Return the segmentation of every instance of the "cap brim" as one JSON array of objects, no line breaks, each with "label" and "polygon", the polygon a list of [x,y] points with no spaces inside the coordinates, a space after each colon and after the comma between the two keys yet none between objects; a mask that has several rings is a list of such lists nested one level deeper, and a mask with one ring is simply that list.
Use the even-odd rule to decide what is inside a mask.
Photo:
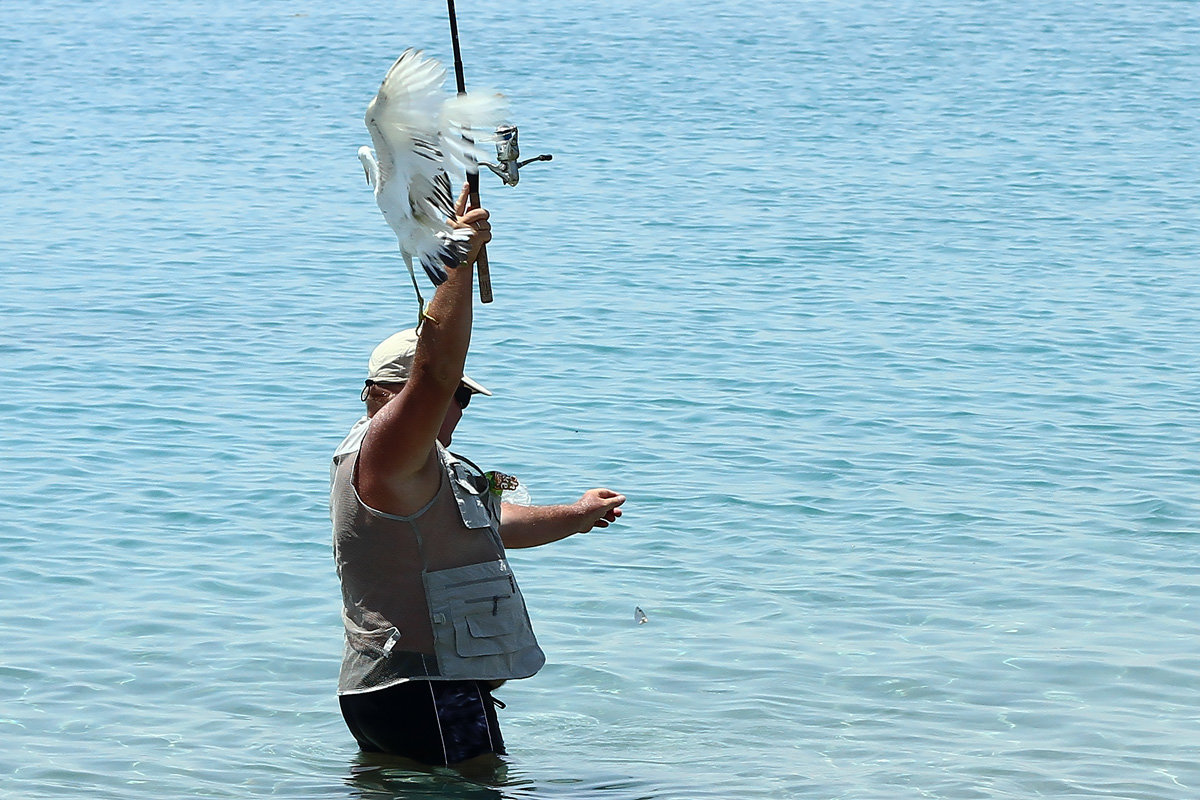
[{"label": "cap brim", "polygon": [[469,388],[476,394],[482,394],[488,396],[492,396],[493,393],[485,387],[480,384],[469,377],[464,375],[461,382]]}]

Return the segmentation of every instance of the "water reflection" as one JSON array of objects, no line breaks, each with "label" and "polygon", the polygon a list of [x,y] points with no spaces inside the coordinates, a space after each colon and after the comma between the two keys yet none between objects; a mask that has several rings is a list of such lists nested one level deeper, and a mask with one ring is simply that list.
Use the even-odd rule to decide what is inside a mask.
[{"label": "water reflection", "polygon": [[359,752],[351,764],[347,783],[355,800],[419,800],[424,797],[442,800],[530,800],[558,798],[582,798],[587,796],[668,800],[673,794],[659,786],[627,777],[607,775],[587,779],[561,776],[536,781],[502,758],[490,755],[451,767],[432,767],[402,757]]},{"label": "water reflection", "polygon": [[501,800],[517,797],[507,790],[520,787],[521,781],[512,783],[509,772],[509,765],[500,758],[489,754],[452,767],[433,767],[405,758],[391,755],[360,752],[352,763],[347,783],[355,792],[350,796],[364,800],[381,800],[385,798],[460,798],[464,800]]}]

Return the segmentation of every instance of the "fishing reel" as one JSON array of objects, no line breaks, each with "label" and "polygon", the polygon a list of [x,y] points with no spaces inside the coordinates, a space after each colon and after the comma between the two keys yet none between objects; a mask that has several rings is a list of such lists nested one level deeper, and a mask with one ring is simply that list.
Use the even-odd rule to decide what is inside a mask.
[{"label": "fishing reel", "polygon": [[503,183],[508,186],[516,186],[519,181],[519,169],[531,163],[541,161],[552,161],[553,155],[544,154],[521,161],[518,140],[518,128],[514,125],[504,125],[496,129],[496,146],[498,165],[487,162],[480,162],[502,179]]}]

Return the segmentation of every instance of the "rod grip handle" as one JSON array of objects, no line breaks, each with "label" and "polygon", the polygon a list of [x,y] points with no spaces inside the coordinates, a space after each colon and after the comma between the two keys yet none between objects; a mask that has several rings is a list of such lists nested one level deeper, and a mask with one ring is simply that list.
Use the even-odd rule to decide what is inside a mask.
[{"label": "rod grip handle", "polygon": [[476,262],[479,295],[481,303],[489,303],[493,302],[493,297],[486,246],[480,249]]},{"label": "rod grip handle", "polygon": [[[477,272],[479,297],[481,302],[486,304],[493,302],[493,296],[486,245],[480,248],[475,264]],[[477,171],[468,175],[468,189],[471,208],[480,208],[480,201],[478,186],[479,177]]]}]

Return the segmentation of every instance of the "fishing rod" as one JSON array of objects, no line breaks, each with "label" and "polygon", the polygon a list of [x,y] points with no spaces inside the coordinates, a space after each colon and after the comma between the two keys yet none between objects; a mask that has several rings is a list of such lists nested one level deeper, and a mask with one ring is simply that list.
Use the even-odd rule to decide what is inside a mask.
[{"label": "fishing rod", "polygon": [[[514,125],[503,125],[495,131],[498,165],[487,162],[481,162],[502,179],[505,185],[514,186],[519,182],[519,168],[533,162],[553,160],[551,155],[545,154],[521,161],[518,140],[518,128]],[[455,4],[454,0],[447,0],[448,13],[452,44],[457,93],[461,95],[466,93],[465,82]],[[480,249],[476,263],[481,303],[493,302],[489,265],[485,246]],[[480,207],[479,186],[479,172],[477,164],[474,169],[468,169],[467,178],[470,203],[473,207]]]},{"label": "fishing rod", "polygon": [[[466,93],[465,83],[454,0],[447,0],[448,12],[452,42],[457,91],[461,95]],[[493,301],[489,264],[485,245],[480,248],[476,262],[481,303],[489,303]],[[478,166],[467,169],[467,177],[470,205],[476,208],[480,207],[479,185],[479,175]]]}]

